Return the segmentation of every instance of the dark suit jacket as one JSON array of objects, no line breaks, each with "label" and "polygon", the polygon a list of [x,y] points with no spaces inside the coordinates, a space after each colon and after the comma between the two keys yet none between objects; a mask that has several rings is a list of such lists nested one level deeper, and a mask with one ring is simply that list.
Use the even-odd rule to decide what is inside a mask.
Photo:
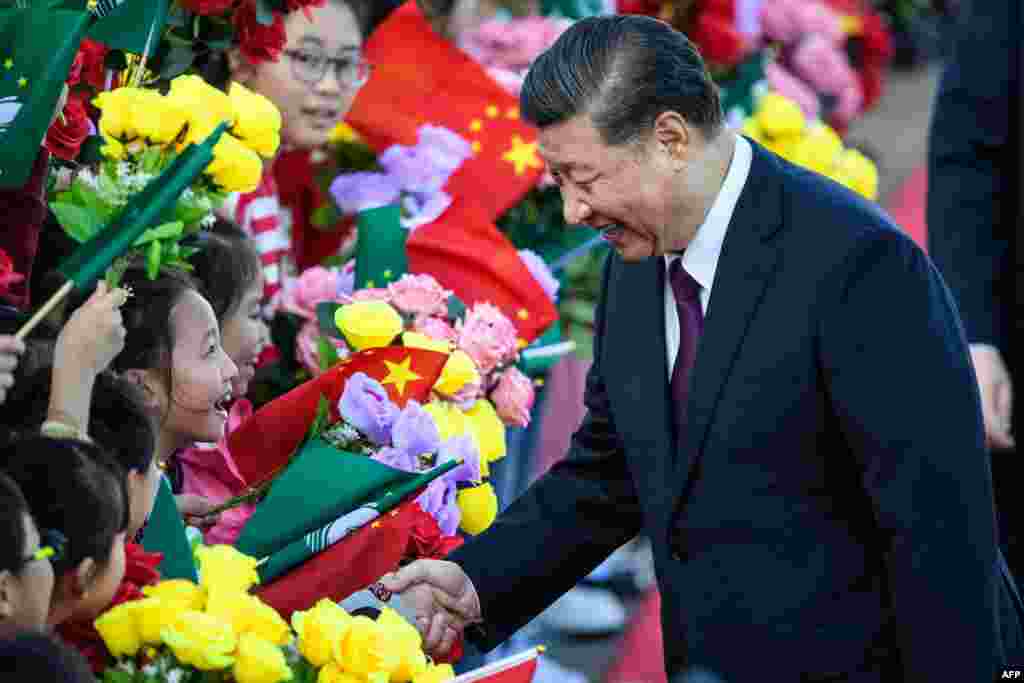
[{"label": "dark suit jacket", "polygon": [[930,261],[880,210],[832,182],[788,164],[755,144],[751,171],[725,238],[697,356],[687,410],[689,427],[680,439],[673,434],[664,332],[663,267],[659,258],[631,265],[610,256],[597,313],[594,360],[584,396],[588,411],[565,459],[534,484],[486,533],[452,554],[478,588],[486,623],[485,648],[501,642],[582,578],[615,548],[642,530],[652,541],[661,595],[666,667],[670,676],[690,664],[716,672],[732,683],[751,681],[988,681],[1001,658],[998,601],[1004,590],[997,557],[990,475],[983,439],[980,405],[961,327],[948,291]]}]

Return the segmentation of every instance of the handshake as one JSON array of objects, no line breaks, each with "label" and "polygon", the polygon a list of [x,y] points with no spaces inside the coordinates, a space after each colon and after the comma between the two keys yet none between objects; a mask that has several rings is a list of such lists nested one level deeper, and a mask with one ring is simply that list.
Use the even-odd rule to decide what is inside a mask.
[{"label": "handshake", "polygon": [[382,577],[379,583],[387,590],[400,595],[403,604],[416,615],[415,624],[424,639],[423,648],[426,653],[435,658],[446,655],[467,626],[482,621],[481,608],[476,591],[469,578],[458,565],[452,562],[437,560],[417,560],[396,572]]}]

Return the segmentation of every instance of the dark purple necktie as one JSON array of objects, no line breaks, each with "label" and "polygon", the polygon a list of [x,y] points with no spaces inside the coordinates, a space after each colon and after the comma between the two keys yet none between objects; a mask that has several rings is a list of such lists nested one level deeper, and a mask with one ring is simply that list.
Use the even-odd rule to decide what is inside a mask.
[{"label": "dark purple necktie", "polygon": [[703,314],[699,295],[701,288],[700,284],[683,268],[682,259],[675,259],[671,265],[668,274],[675,298],[680,329],[679,344],[671,379],[671,386],[677,437],[682,441],[686,425],[686,410],[690,378],[696,355],[698,342],[703,326]]}]

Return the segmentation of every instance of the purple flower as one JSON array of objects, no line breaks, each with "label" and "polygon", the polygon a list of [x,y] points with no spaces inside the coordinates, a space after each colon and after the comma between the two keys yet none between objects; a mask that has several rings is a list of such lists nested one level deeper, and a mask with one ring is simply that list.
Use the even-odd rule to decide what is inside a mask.
[{"label": "purple flower", "polygon": [[355,277],[355,260],[351,259],[344,264],[340,270],[338,278],[337,296],[342,299],[351,296],[354,291]]},{"label": "purple flower", "polygon": [[469,142],[450,129],[443,127],[426,124],[420,127],[418,131],[419,141],[417,147],[428,149],[431,157],[439,169],[443,170],[450,175],[456,171],[463,162],[471,156],[472,148]]},{"label": "purple flower", "polygon": [[365,210],[382,207],[393,203],[398,200],[401,189],[396,179],[388,174],[365,172],[358,172],[339,175],[331,184],[330,191],[339,209],[346,214],[355,214]]},{"label": "purple flower", "polygon": [[398,408],[390,399],[384,387],[378,382],[362,372],[358,372],[349,377],[338,405],[340,415],[350,424],[357,429],[375,444],[385,446],[391,443],[392,428],[399,414]]},{"label": "purple flower", "polygon": [[423,409],[418,402],[410,400],[398,416],[392,430],[392,439],[394,447],[415,458],[423,454],[432,454],[437,451],[441,443],[440,435],[437,426],[430,414]]},{"label": "purple flower", "polygon": [[448,439],[439,447],[437,460],[439,465],[443,464],[452,460],[461,460],[462,464],[457,466],[443,477],[452,483],[467,482],[480,482],[482,477],[479,452],[472,438],[467,435],[459,435]]},{"label": "purple flower", "polygon": [[545,261],[536,253],[528,249],[520,249],[518,253],[522,262],[530,272],[533,277],[544,290],[548,297],[553,301],[557,301],[557,294],[560,284],[553,274]]},{"label": "purple flower", "polygon": [[384,447],[377,451],[371,458],[375,460],[389,466],[403,471],[415,473],[420,471],[416,456],[410,454],[402,450],[390,447]]},{"label": "purple flower", "polygon": [[443,478],[430,483],[424,493],[418,497],[417,501],[423,510],[435,518],[443,534],[447,536],[453,535],[457,531],[461,518],[461,512],[457,504],[457,490],[454,484]]},{"label": "purple flower", "polygon": [[402,226],[411,231],[420,226],[434,221],[442,215],[452,203],[453,198],[442,190],[431,193],[410,193],[403,196],[403,208],[406,215],[401,220]]},{"label": "purple flower", "polygon": [[412,147],[393,145],[379,155],[378,162],[387,173],[392,176],[402,190],[409,192],[429,195],[441,190],[451,175],[471,153],[471,148],[468,142],[450,130],[441,127],[425,125],[420,127],[419,134],[420,140],[416,146]]}]

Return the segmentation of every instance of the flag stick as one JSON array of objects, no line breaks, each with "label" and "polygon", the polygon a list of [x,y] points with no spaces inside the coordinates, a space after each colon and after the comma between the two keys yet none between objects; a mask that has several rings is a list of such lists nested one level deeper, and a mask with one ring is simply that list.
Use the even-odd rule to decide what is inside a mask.
[{"label": "flag stick", "polygon": [[73,280],[68,280],[58,291],[54,293],[46,303],[39,309],[32,316],[18,331],[15,336],[19,341],[24,341],[25,337],[59,304],[63,301],[73,288],[74,284]]}]

